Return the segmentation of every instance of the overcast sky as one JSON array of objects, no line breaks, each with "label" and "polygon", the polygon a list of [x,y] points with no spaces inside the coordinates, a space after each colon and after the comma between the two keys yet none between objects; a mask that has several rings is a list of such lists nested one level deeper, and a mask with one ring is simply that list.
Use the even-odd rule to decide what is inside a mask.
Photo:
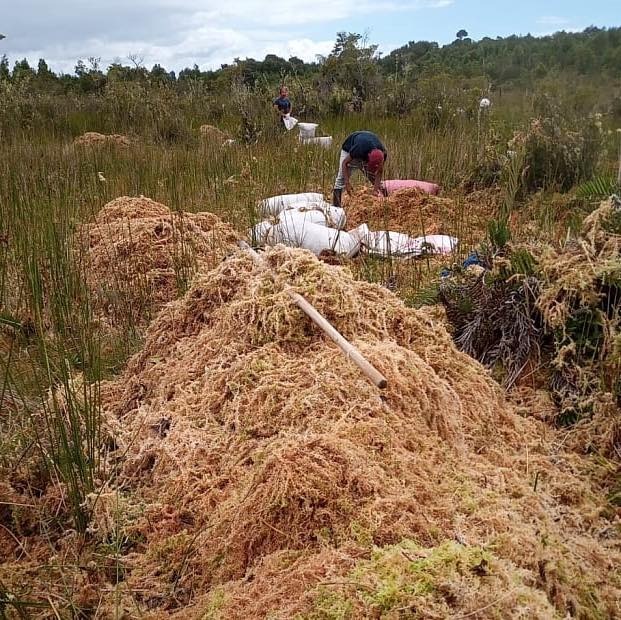
[{"label": "overcast sky", "polygon": [[6,53],[12,62],[25,57],[35,64],[41,56],[57,71],[72,71],[78,59],[96,56],[106,66],[117,59],[126,62],[129,54],[138,54],[149,68],[157,62],[172,71],[197,64],[203,69],[216,68],[236,57],[261,59],[268,53],[313,60],[315,55],[329,53],[337,31],[368,32],[371,43],[378,43],[384,53],[411,40],[435,40],[445,44],[454,39],[457,30],[465,28],[473,38],[504,36],[515,33],[540,35],[560,30],[580,30],[590,25],[621,26],[621,0],[494,0],[330,0],[267,2],[256,0],[100,0],[0,0],[0,33],[8,37],[0,42],[0,54]]}]

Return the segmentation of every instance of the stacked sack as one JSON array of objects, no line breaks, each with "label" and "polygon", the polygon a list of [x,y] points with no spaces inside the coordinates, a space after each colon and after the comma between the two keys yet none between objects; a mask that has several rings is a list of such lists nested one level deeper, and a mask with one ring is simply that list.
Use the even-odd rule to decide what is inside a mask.
[{"label": "stacked sack", "polygon": [[360,240],[344,230],[346,223],[345,211],[325,201],[321,193],[302,193],[276,196],[261,201],[258,206],[258,214],[264,219],[250,230],[250,236],[252,243],[257,246],[282,244],[291,247],[306,248],[318,256],[324,251],[331,251],[350,257],[356,256],[360,249]]},{"label": "stacked sack", "polygon": [[345,211],[325,201],[321,193],[302,193],[276,196],[261,201],[258,205],[258,214],[264,219],[249,230],[250,242],[255,246],[270,246],[281,244],[289,247],[306,248],[318,256],[325,251],[331,251],[349,257],[355,256],[362,251],[372,255],[412,258],[426,254],[448,254],[454,251],[458,243],[458,239],[445,235],[429,235],[413,238],[402,233],[390,231],[370,231],[367,225],[363,224],[348,232],[344,230],[347,222]]},{"label": "stacked sack", "polygon": [[314,123],[298,123],[300,143],[309,145],[312,144],[321,146],[325,148],[331,148],[333,140],[332,136],[328,136],[316,137],[315,134],[318,124]]}]

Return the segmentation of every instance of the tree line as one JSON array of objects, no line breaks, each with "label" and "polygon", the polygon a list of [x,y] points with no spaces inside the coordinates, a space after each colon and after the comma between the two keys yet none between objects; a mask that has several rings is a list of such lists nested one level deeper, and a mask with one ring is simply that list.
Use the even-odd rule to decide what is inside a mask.
[{"label": "tree line", "polygon": [[181,93],[199,86],[202,93],[223,94],[241,88],[253,91],[273,89],[276,84],[286,81],[293,85],[296,97],[309,109],[337,112],[362,109],[366,102],[387,98],[389,107],[398,113],[406,113],[413,103],[411,93],[424,91],[426,82],[441,80],[464,84],[464,88],[476,87],[480,92],[529,87],[538,81],[565,76],[570,80],[574,76],[592,79],[601,85],[609,78],[608,85],[617,85],[621,72],[621,28],[602,28],[590,27],[579,33],[558,32],[545,37],[515,36],[473,40],[461,29],[452,43],[442,46],[435,42],[412,41],[382,57],[377,47],[360,34],[339,32],[330,53],[309,63],[293,56],[287,59],[269,53],[263,60],[237,58],[215,70],[202,70],[196,65],[174,73],[157,63],[148,69],[137,55],[102,68],[99,57],[78,60],[73,73],[58,74],[52,71],[43,58],[35,68],[25,59],[18,61],[11,68],[6,54],[0,60],[0,83],[13,83],[34,94],[101,93],[111,84],[138,83],[146,88],[168,87]]}]

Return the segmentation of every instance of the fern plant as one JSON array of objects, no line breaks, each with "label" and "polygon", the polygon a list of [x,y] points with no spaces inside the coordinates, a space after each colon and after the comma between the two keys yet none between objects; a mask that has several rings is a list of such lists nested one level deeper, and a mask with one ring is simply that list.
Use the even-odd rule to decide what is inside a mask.
[{"label": "fern plant", "polygon": [[576,193],[576,197],[588,200],[603,200],[614,194],[621,192],[621,184],[616,180],[609,177],[599,176],[601,177],[596,177],[578,186]]}]

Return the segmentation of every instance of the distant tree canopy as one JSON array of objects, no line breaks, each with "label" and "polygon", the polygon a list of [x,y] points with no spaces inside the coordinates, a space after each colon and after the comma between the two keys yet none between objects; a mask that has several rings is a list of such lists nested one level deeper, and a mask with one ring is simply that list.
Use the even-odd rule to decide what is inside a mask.
[{"label": "distant tree canopy", "polygon": [[66,92],[97,93],[113,82],[138,82],[146,86],[186,89],[198,81],[207,88],[219,89],[234,82],[249,88],[270,87],[288,81],[304,84],[310,96],[313,92],[334,94],[337,109],[341,104],[337,101],[364,101],[377,95],[386,83],[399,83],[404,87],[418,80],[439,75],[453,76],[466,79],[484,78],[496,86],[511,85],[526,85],[550,75],[581,75],[592,76],[600,81],[607,76],[617,79],[621,73],[621,28],[589,28],[580,33],[562,32],[539,38],[530,35],[472,41],[464,28],[459,30],[453,43],[444,46],[428,41],[412,41],[382,58],[378,54],[376,45],[369,44],[364,36],[354,33],[338,32],[331,54],[309,63],[295,57],[286,59],[270,53],[262,60],[236,58],[232,63],[223,65],[217,70],[202,70],[196,65],[175,73],[158,64],[149,69],[144,66],[141,58],[130,56],[127,63],[115,62],[103,69],[98,58],[77,61],[73,74],[56,74],[50,70],[45,60],[41,59],[35,69],[23,58],[10,67],[6,55],[0,59],[0,80],[24,83],[38,92]]},{"label": "distant tree canopy", "polygon": [[406,70],[417,75],[430,70],[440,69],[448,73],[467,77],[484,75],[496,84],[526,84],[549,73],[557,74],[571,72],[582,74],[618,76],[621,72],[621,28],[602,29],[591,27],[580,33],[559,32],[546,37],[521,36],[499,37],[495,39],[487,38],[469,44],[467,48],[459,45],[469,34],[464,30],[460,30],[454,43],[441,47],[431,43],[412,42],[392,52],[379,62],[385,71],[393,71],[397,62]]}]

